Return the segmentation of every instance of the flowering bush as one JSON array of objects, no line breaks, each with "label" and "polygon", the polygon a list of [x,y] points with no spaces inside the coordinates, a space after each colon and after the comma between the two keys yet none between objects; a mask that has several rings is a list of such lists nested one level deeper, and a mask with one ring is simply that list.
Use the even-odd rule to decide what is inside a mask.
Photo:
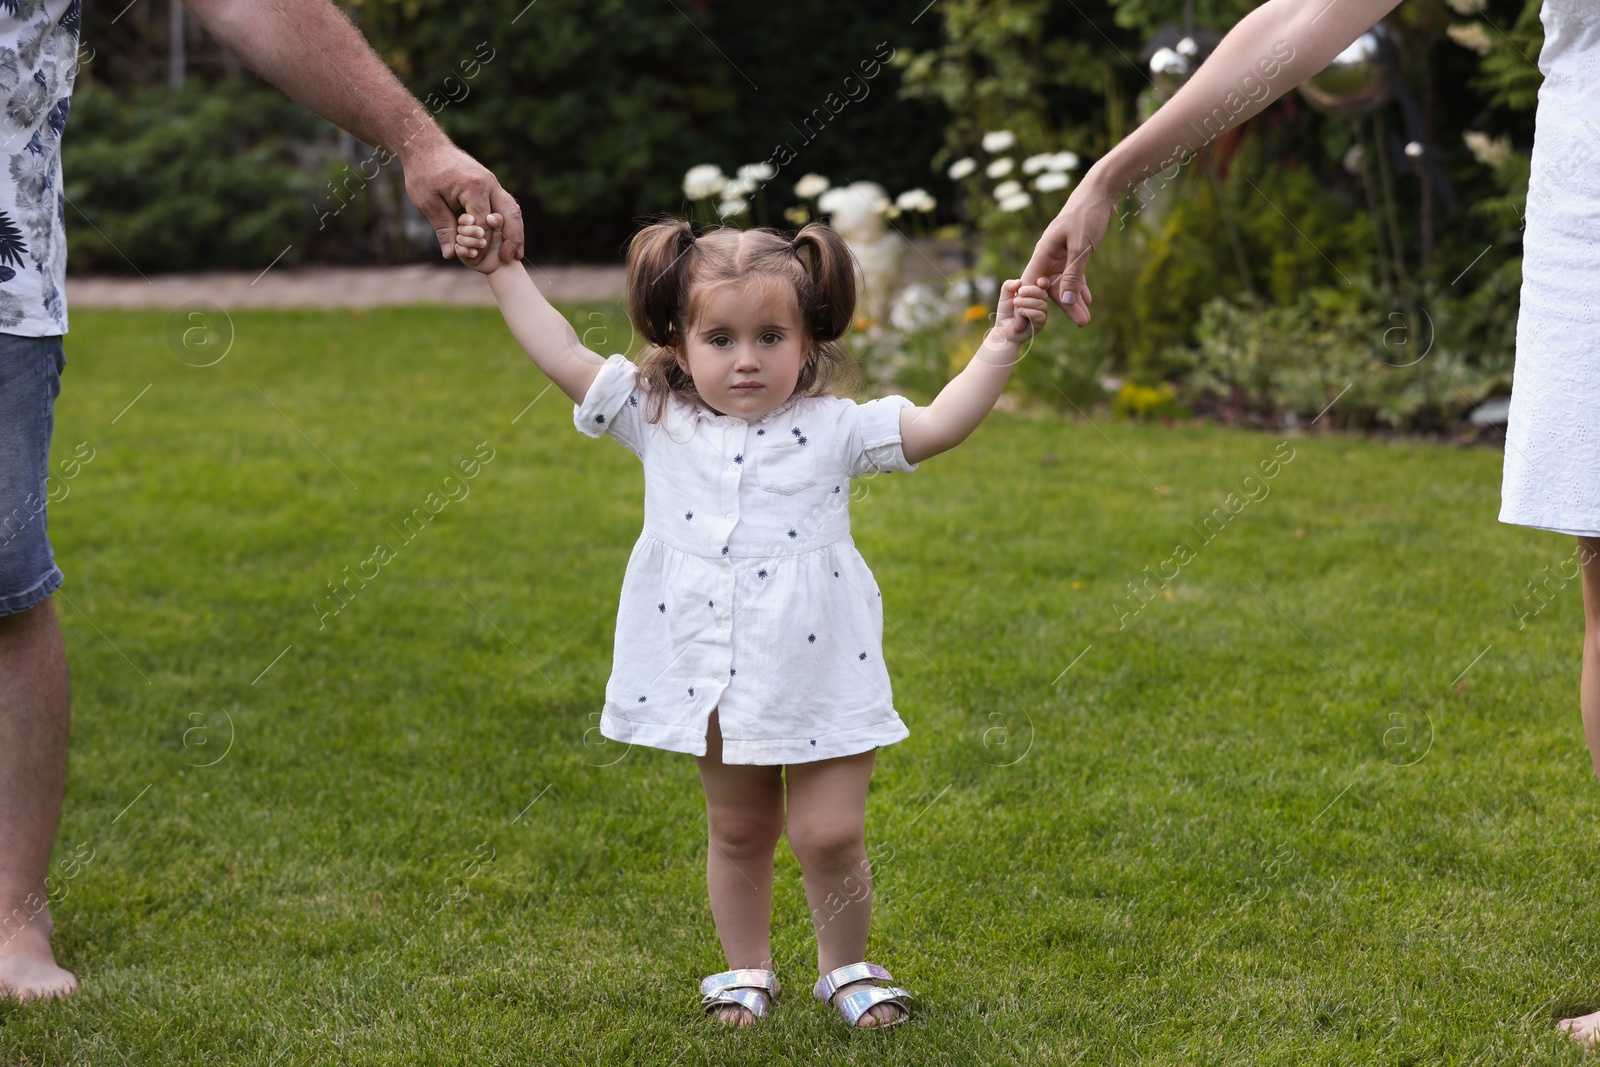
[{"label": "flowering bush", "polygon": [[[870,379],[885,387],[933,392],[942,387],[976,350],[991,319],[998,291],[997,273],[1019,269],[1037,232],[1064,201],[1080,159],[1070,151],[1035,151],[1018,163],[1014,154],[1021,141],[1012,130],[993,130],[982,136],[983,162],[968,156],[945,168],[967,227],[938,232],[976,241],[976,269],[948,282],[942,291],[921,283],[900,289],[888,303],[864,308],[853,347]],[[791,186],[797,203],[783,211],[784,221],[797,228],[818,217],[831,217],[864,266],[876,271],[883,268],[882,225],[892,225],[902,239],[933,236],[940,199],[924,187],[911,188],[891,197],[874,183],[860,181],[838,187],[823,175],[808,172]],[[1093,404],[1098,398],[1097,377],[1108,351],[1098,338],[1068,338],[1064,335],[1035,345],[1030,364],[1018,377],[1022,389],[1038,392],[1055,403]],[[730,179],[717,164],[692,166],[684,175],[682,187],[701,224],[757,225],[765,210],[750,210],[775,175],[761,163],[740,167]],[[897,285],[898,267],[888,270]]]},{"label": "flowering bush", "polygon": [[1081,161],[1072,151],[1037,152],[1025,157],[1019,167],[1012,152],[1020,142],[1016,134],[1008,129],[985,132],[980,141],[986,162],[970,155],[956,160],[945,169],[946,176],[956,184],[956,194],[968,221],[980,239],[979,268],[1000,274],[1016,270],[1027,259],[1037,235],[1065,202]]}]

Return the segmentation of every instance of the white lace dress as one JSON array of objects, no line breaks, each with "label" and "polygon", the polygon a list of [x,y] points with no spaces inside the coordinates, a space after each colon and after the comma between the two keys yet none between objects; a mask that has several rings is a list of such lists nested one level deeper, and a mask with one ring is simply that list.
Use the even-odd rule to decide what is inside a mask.
[{"label": "white lace dress", "polygon": [[1501,521],[1564,533],[1600,537],[1600,3],[1595,0],[1546,0],[1540,15],[1547,34],[1538,62],[1545,79],[1539,93],[1524,244],[1524,262],[1514,376],[1505,454]]}]

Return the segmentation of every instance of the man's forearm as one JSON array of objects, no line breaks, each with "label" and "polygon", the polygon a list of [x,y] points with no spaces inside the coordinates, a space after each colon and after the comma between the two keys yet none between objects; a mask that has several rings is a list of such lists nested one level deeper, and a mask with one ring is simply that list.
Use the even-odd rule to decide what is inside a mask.
[{"label": "man's forearm", "polygon": [[435,147],[449,140],[429,113],[386,66],[347,17],[327,0],[185,0],[186,5],[216,39],[250,68],[304,106],[367,143],[385,148],[403,159],[411,152]]},{"label": "man's forearm", "polygon": [[1270,0],[1241,19],[1203,64],[1158,112],[1111,150],[1084,178],[1112,198],[1120,198],[1139,182],[1185,161],[1221,132],[1236,127],[1324,67],[1365,30],[1399,4],[1397,0]]}]

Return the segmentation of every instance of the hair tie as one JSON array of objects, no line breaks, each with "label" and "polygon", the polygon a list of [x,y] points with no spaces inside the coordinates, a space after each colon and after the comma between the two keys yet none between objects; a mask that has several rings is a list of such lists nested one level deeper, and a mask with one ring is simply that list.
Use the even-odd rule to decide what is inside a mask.
[{"label": "hair tie", "polygon": [[798,240],[792,240],[789,245],[791,252],[798,256],[801,245]]}]

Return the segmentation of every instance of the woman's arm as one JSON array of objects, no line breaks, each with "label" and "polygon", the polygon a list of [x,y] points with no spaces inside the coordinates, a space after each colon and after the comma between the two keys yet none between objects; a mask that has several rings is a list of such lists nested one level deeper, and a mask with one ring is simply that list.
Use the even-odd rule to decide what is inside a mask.
[{"label": "woman's arm", "polygon": [[900,409],[901,450],[911,465],[959,445],[984,420],[1007,383],[1013,366],[1022,357],[1021,347],[1045,322],[1048,296],[1043,288],[1010,280],[1002,284],[995,326],[987,332],[983,344],[965,368],[945,386],[926,409],[910,406]]},{"label": "woman's arm", "polygon": [[605,359],[584,346],[570,323],[546,301],[520,263],[504,263],[500,255],[500,222],[497,214],[487,217],[488,228],[476,225],[474,217],[465,213],[460,217],[456,238],[462,260],[485,275],[510,331],[537,366],[576,404],[581,404]]},{"label": "woman's arm", "polygon": [[1090,169],[1038,242],[1023,277],[1050,277],[1050,291],[1079,327],[1088,323],[1091,296],[1084,281],[1084,264],[1103,237],[1117,202],[1138,183],[1157,173],[1188,162],[1208,141],[1255,115],[1292,88],[1318,72],[1381,17],[1398,6],[1399,0],[1268,0],[1240,20],[1209,57],[1169,101]]}]

